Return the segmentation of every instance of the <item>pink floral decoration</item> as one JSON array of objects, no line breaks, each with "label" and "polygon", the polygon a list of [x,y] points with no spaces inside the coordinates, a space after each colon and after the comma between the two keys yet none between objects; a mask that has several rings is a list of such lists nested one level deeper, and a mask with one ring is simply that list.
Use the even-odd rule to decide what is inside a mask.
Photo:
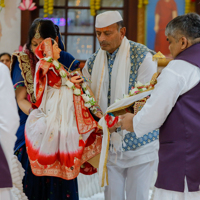
[{"label": "pink floral decoration", "polygon": [[18,51],[21,51],[19,52],[23,51],[23,46],[20,45]]},{"label": "pink floral decoration", "polygon": [[21,2],[19,7],[17,7],[23,11],[26,10],[32,11],[36,9],[38,7],[36,7],[34,2],[33,4],[33,0],[23,0],[23,3]]}]

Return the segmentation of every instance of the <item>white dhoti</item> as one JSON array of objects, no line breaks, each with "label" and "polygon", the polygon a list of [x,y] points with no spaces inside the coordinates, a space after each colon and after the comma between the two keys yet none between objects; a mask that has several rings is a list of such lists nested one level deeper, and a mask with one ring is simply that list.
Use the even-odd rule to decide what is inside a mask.
[{"label": "white dhoti", "polygon": [[180,192],[172,191],[156,188],[155,187],[155,192],[153,200],[200,200],[200,191],[194,192],[189,192],[188,189],[187,182],[185,178],[185,187],[184,192]]},{"label": "white dhoti", "polygon": [[11,189],[12,188],[8,189],[8,188],[3,189],[5,188],[1,188],[0,191],[0,200],[13,200]]}]

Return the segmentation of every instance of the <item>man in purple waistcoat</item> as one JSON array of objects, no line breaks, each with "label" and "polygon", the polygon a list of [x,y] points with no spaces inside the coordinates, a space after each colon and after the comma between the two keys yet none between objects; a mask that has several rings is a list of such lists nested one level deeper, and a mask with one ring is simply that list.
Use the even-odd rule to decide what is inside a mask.
[{"label": "man in purple waistcoat", "polygon": [[158,78],[158,82],[150,97],[143,108],[134,118],[132,114],[127,114],[122,116],[122,129],[129,131],[135,131],[136,135],[140,137],[156,128],[160,128],[160,134],[159,139],[160,143],[159,156],[158,177],[155,186],[154,200],[200,200],[200,16],[194,13],[190,13],[185,15],[179,16],[168,23],[165,32],[169,44],[169,48],[174,60],[170,62],[162,72]]},{"label": "man in purple waistcoat", "polygon": [[13,157],[14,151],[14,146],[16,138],[15,134],[19,125],[19,120],[13,87],[10,76],[9,70],[7,66],[2,63],[0,63],[0,200],[13,200],[13,195],[11,192],[12,185],[11,170],[11,158]]}]

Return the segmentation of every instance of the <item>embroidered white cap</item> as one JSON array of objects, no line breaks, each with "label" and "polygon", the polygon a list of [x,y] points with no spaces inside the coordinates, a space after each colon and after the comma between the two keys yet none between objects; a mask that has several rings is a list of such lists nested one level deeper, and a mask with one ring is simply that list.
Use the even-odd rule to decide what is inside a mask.
[{"label": "embroidered white cap", "polygon": [[107,11],[105,12],[104,12],[100,14],[99,13],[96,17],[95,27],[98,28],[103,28],[111,25],[118,22],[123,20],[119,12],[117,11]]}]

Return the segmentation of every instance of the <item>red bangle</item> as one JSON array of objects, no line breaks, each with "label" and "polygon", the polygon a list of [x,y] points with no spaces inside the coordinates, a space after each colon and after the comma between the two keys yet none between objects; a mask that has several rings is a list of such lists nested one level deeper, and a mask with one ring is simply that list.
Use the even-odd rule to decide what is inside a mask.
[{"label": "red bangle", "polygon": [[116,124],[118,122],[119,118],[118,116],[114,118],[115,119],[111,122],[112,117],[111,116],[107,114],[105,117],[105,119],[107,123],[108,128],[110,128]]}]

